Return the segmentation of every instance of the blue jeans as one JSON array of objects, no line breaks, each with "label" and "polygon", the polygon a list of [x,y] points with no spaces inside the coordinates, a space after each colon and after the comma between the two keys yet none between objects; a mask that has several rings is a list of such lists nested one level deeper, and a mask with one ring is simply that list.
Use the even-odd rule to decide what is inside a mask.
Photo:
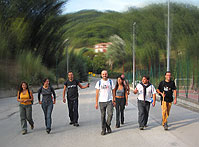
[{"label": "blue jeans", "polygon": [[53,102],[52,101],[47,103],[43,102],[42,103],[42,108],[44,113],[45,119],[46,130],[47,129],[51,129],[52,118],[51,117],[52,112],[53,108]]}]

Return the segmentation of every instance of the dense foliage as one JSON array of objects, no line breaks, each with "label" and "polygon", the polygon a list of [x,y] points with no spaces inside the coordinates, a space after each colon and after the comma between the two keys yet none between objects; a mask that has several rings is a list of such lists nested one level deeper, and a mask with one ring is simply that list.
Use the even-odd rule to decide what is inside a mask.
[{"label": "dense foliage", "polygon": [[[61,0],[49,0],[45,1],[41,0],[0,0],[0,64],[1,62],[0,74],[1,88],[6,83],[14,80],[16,84],[23,79],[36,84],[44,77],[50,77],[54,81],[61,77],[66,78],[67,59],[65,55],[69,54],[69,70],[75,71],[75,76],[81,80],[87,80],[87,71],[91,71],[98,73],[105,68],[113,72],[122,72],[123,67],[125,72],[132,71],[132,61],[133,23],[136,22],[135,34],[136,38],[136,42],[135,46],[136,52],[136,71],[142,70],[148,73],[154,72],[153,76],[157,75],[158,71],[165,71],[166,67],[167,31],[167,4],[155,4],[147,6],[143,8],[129,8],[128,11],[122,13],[111,11],[100,12],[93,10],[84,10],[74,13],[62,15],[61,9],[65,1]],[[190,5],[171,3],[171,70],[176,73],[178,69],[180,71],[185,68],[190,71],[189,76],[193,75],[198,75],[199,71],[197,67],[199,62],[199,53],[198,49],[199,45],[199,8]],[[98,54],[94,52],[93,48],[95,44],[103,42],[114,42],[114,35],[123,41],[123,46],[117,47],[117,39],[108,52],[104,54]],[[188,72],[181,72],[182,76],[186,76]]]}]

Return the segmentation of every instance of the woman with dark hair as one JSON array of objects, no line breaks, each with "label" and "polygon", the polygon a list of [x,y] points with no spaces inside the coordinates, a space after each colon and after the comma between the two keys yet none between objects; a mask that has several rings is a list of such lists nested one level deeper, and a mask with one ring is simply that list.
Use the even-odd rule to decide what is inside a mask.
[{"label": "woman with dark hair", "polygon": [[119,76],[117,79],[116,85],[114,90],[115,94],[115,97],[113,99],[114,105],[115,103],[116,111],[116,128],[119,128],[120,126],[120,114],[121,116],[121,124],[124,124],[124,110],[125,104],[127,107],[128,103],[128,96],[127,91],[125,87],[124,83],[121,77]]},{"label": "woman with dark hair", "polygon": [[[49,83],[49,78],[48,80],[47,78],[43,80],[43,85],[38,91],[38,98],[39,104],[41,104],[44,114],[45,118],[46,132],[49,134],[51,130],[52,119],[51,116],[53,108],[53,104],[57,103],[56,102],[56,95],[54,90],[53,87],[51,87]],[[42,93],[42,101],[40,100],[40,96]],[[52,95],[53,93],[53,97]]]},{"label": "woman with dark hair", "polygon": [[22,131],[22,135],[28,134],[27,133],[27,121],[28,121],[31,127],[32,130],[34,127],[34,123],[32,117],[32,108],[33,96],[31,91],[29,90],[28,85],[26,82],[22,82],[19,89],[17,97],[17,101],[21,103],[19,105],[20,115]]}]

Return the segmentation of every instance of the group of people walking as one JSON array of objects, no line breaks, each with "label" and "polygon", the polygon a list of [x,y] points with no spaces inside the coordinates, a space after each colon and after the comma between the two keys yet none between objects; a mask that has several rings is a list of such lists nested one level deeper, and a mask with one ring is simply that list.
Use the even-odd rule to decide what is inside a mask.
[{"label": "group of people walking", "polygon": [[[123,74],[117,78],[116,85],[114,83],[111,79],[108,78],[108,73],[105,69],[101,73],[102,79],[97,82],[95,86],[96,90],[96,99],[95,108],[98,109],[99,107],[101,114],[101,128],[102,126],[101,136],[112,132],[111,125],[113,114],[113,106],[116,110],[116,123],[115,127],[118,128],[124,124],[124,114],[125,106],[128,106],[128,96],[130,93],[130,88],[128,83]],[[149,114],[150,106],[151,102],[153,106],[155,106],[156,96],[156,91],[161,95],[162,115],[162,124],[167,131],[168,127],[167,118],[168,118],[171,106],[173,99],[173,90],[175,95],[174,104],[176,104],[177,100],[176,90],[175,83],[171,79],[171,72],[165,72],[165,80],[161,82],[157,90],[155,88],[149,81],[149,77],[145,76],[142,77],[142,82],[136,86],[136,87],[133,91],[134,94],[138,94],[138,121],[140,130],[143,130],[147,125]],[[79,116],[78,111],[78,96],[79,98],[78,90],[78,86],[82,89],[89,87],[89,83],[85,86],[81,85],[79,81],[75,79],[72,72],[68,72],[68,80],[64,84],[63,97],[63,101],[65,104],[67,100],[69,113],[70,123],[68,124],[78,127],[79,125],[78,120]],[[24,136],[27,132],[27,120],[33,130],[34,128],[34,122],[32,118],[32,106],[34,98],[32,92],[30,91],[26,82],[22,82],[19,89],[17,97],[17,101],[21,103],[19,105],[22,133]],[[53,106],[56,102],[56,94],[53,88],[50,84],[49,79],[44,79],[43,84],[38,91],[38,101],[41,106],[44,113],[45,120],[46,132],[49,134],[51,130],[52,119],[51,117]],[[65,97],[67,91],[67,99]],[[41,94],[42,96],[42,101],[41,98]]]}]

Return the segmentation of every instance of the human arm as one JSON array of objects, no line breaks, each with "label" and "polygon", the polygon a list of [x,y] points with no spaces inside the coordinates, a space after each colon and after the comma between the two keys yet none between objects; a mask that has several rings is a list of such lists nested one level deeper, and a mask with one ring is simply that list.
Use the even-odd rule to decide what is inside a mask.
[{"label": "human arm", "polygon": [[81,85],[79,81],[78,86],[82,89],[84,89],[89,87],[89,83],[85,86]]},{"label": "human arm", "polygon": [[154,108],[156,101],[156,94],[153,94],[153,103],[152,104]]},{"label": "human arm", "polygon": [[32,91],[29,91],[30,98],[23,101],[26,103],[26,102],[30,102],[33,101],[34,98],[33,95]]},{"label": "human arm", "polygon": [[165,93],[160,91],[160,89],[158,89],[156,90],[158,94],[159,94],[163,97],[165,97]]},{"label": "human arm", "polygon": [[24,102],[24,101],[20,99],[20,95],[18,90],[17,99],[17,101],[20,102]]},{"label": "human arm", "polygon": [[42,104],[41,100],[40,102],[40,97],[42,89],[42,86],[38,91],[38,100],[39,104]]},{"label": "human arm", "polygon": [[128,80],[127,82],[127,93],[129,96],[130,92],[130,88]]},{"label": "human arm", "polygon": [[174,104],[177,104],[177,92],[178,91],[174,90],[174,98],[175,96],[174,100]]},{"label": "human arm", "polygon": [[96,89],[96,101],[95,108],[98,109],[98,103],[99,93],[99,89]]},{"label": "human arm", "polygon": [[65,95],[66,91],[66,86],[64,84],[63,96],[63,102],[66,103]]},{"label": "human arm", "polygon": [[53,87],[51,87],[51,90],[53,94],[53,104],[57,103],[56,102],[56,94]]},{"label": "human arm", "polygon": [[116,91],[116,89],[115,87],[112,91],[113,101],[114,102],[112,102],[115,107],[116,104],[116,93],[115,95]]},{"label": "human arm", "polygon": [[128,106],[128,95],[127,91],[125,92],[126,104],[124,105]]}]

